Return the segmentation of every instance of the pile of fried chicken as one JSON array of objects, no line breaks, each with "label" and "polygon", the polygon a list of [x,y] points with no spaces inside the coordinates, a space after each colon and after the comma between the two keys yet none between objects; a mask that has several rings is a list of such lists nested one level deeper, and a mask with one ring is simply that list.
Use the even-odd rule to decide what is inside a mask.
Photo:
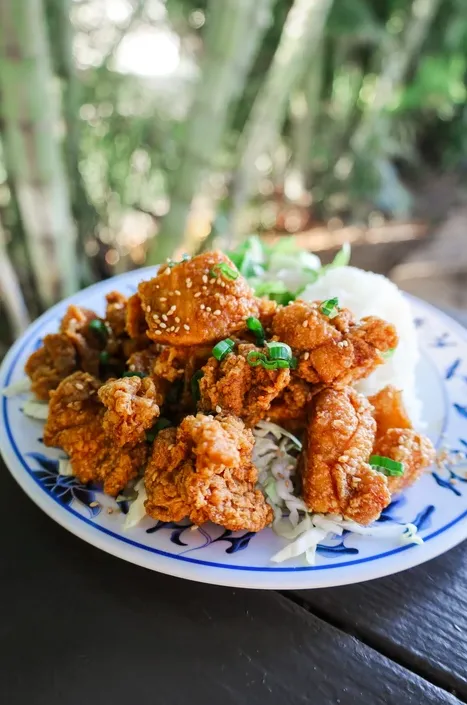
[{"label": "pile of fried chicken", "polygon": [[[115,497],[132,481],[144,474],[147,514],[160,521],[179,521],[187,517],[197,525],[210,521],[232,530],[258,531],[272,522],[273,512],[257,485],[258,471],[251,459],[254,442],[252,428],[263,418],[303,436],[304,448],[299,462],[301,495],[312,512],[340,514],[361,524],[371,523],[391,501],[391,495],[414,483],[435,457],[431,442],[414,430],[402,404],[400,391],[388,386],[369,400],[357,392],[352,385],[370,374],[399,343],[394,326],[374,316],[357,321],[348,309],[337,307],[331,315],[322,302],[294,301],[283,307],[268,299],[259,299],[225,254],[215,251],[160,266],[155,277],[140,284],[136,293],[128,299],[116,291],[108,294],[105,319],[74,304],[68,308],[58,333],[45,336],[42,347],[32,354],[25,367],[37,398],[49,401],[49,414],[44,433],[44,444],[63,449],[70,458],[73,473],[81,482],[101,484],[104,492]],[[293,351],[293,363],[275,366],[267,359],[267,340],[283,343]],[[389,477],[368,462],[374,454],[403,463],[404,473]],[[228,352],[215,356],[212,349],[228,339]],[[260,340],[246,322],[253,320],[266,339]]]}]

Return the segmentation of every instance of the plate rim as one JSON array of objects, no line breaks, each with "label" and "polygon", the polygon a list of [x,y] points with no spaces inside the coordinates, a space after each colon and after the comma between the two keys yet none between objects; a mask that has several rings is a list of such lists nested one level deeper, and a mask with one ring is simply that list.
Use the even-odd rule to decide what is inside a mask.
[{"label": "plate rim", "polygon": [[[28,467],[14,440],[8,423],[7,398],[3,397],[0,416],[5,420],[5,428],[0,428],[0,446],[7,468],[20,486],[39,508],[60,525],[90,544],[115,556],[149,569],[196,581],[235,587],[271,589],[309,589],[355,583],[386,576],[420,564],[445,552],[467,538],[467,510],[429,536],[430,550],[417,551],[414,545],[400,546],[377,555],[323,566],[299,566],[291,567],[226,565],[198,559],[179,556],[141,544],[94,523],[70,507],[65,506],[43,488]],[[9,350],[0,368],[0,387],[9,380],[17,368],[18,359],[32,337],[65,306],[82,299],[84,294],[91,296],[114,281],[119,282],[139,276],[142,281],[146,272],[154,271],[155,267],[145,267],[98,282],[51,307],[33,322]],[[424,309],[441,319],[467,343],[467,330],[448,315],[431,304],[408,294],[403,294],[419,308]],[[329,569],[347,569],[357,564],[361,566],[367,564],[371,565],[370,570],[359,569],[354,576],[341,576]],[[404,557],[396,567],[387,560],[397,554]],[[261,577],[274,575],[273,584],[269,586],[263,579],[255,580],[259,573]],[[446,535],[439,541],[441,535],[447,532],[450,540],[446,541]],[[203,567],[199,574],[192,566]],[[455,524],[459,525],[455,531],[451,531]],[[303,576],[309,576],[309,585]],[[9,444],[3,443],[6,435]]]}]

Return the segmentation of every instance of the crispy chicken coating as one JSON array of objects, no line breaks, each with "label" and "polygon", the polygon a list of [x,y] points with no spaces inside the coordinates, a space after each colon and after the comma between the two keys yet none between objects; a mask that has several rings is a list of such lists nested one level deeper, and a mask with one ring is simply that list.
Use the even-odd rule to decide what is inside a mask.
[{"label": "crispy chicken coating", "polygon": [[306,453],[302,463],[303,496],[308,507],[314,512],[340,514],[361,524],[368,524],[378,518],[383,508],[389,504],[391,497],[386,476],[373,469],[368,463],[374,442],[376,425],[372,416],[370,402],[350,388],[340,389],[326,389],[315,396],[307,434]]},{"label": "crispy chicken coating", "polygon": [[398,340],[394,326],[376,317],[366,317],[356,324],[349,309],[341,309],[333,319],[321,312],[321,302],[315,302],[311,304],[298,300],[279,310],[273,320],[273,332],[280,340],[289,344],[295,351],[299,359],[297,374],[307,381],[314,384],[321,383],[328,385],[346,385],[368,376],[376,367],[385,361],[381,354],[397,346]]},{"label": "crispy chicken coating", "polygon": [[62,334],[51,334],[44,337],[42,346],[31,355],[25,364],[25,372],[30,377],[32,391],[38,399],[48,401],[50,392],[57,388],[61,381],[77,369],[78,363],[75,349],[68,337]]},{"label": "crispy chicken coating", "polygon": [[413,430],[411,422],[404,407],[402,399],[402,393],[391,386],[387,386],[369,399],[374,409],[373,414],[377,424],[376,441],[373,454],[386,457],[404,464],[404,475],[388,477],[388,485],[392,493],[397,493],[415,483],[426,468],[430,466],[435,460],[435,451],[429,439]]},{"label": "crispy chicken coating", "polygon": [[154,518],[166,521],[179,521],[187,516],[196,524],[211,521],[233,531],[240,530],[259,531],[272,521],[272,511],[261,492],[255,488],[257,470],[251,461],[253,435],[238,418],[227,416],[215,418],[199,414],[195,416],[187,416],[177,429],[171,428],[160,431],[154,443],[153,452],[145,474],[145,484],[148,497],[145,504],[147,513]]},{"label": "crispy chicken coating", "polygon": [[436,453],[430,440],[412,429],[402,428],[391,428],[378,438],[374,450],[374,454],[387,457],[404,464],[404,474],[400,476],[388,476],[388,485],[391,493],[395,494],[415,483],[426,468],[434,462]]},{"label": "crispy chicken coating", "polygon": [[369,401],[374,408],[373,415],[377,425],[377,429],[376,433],[377,439],[384,435],[390,429],[412,429],[412,424],[403,405],[402,392],[390,385],[388,385],[373,396],[369,397]]},{"label": "crispy chicken coating", "polygon": [[60,332],[66,335],[73,344],[78,354],[79,363],[79,368],[92,375],[97,377],[99,374],[99,367],[100,363],[99,356],[106,346],[109,333],[107,326],[103,327],[104,334],[100,334],[91,329],[89,324],[95,320],[100,321],[105,325],[103,320],[98,317],[96,313],[88,309],[74,305],[70,305],[67,310],[65,315],[62,320],[60,328]]},{"label": "crispy chicken coating", "polygon": [[130,338],[138,338],[146,335],[148,328],[146,320],[139,295],[136,293],[130,297],[127,302],[126,313],[126,330]]},{"label": "crispy chicken coating", "polygon": [[147,335],[156,342],[177,346],[187,346],[209,344],[244,329],[247,316],[258,316],[258,305],[251,289],[244,278],[239,275],[234,279],[224,274],[219,268],[222,264],[236,271],[235,265],[221,252],[209,252],[177,264],[162,266],[155,278],[139,285],[139,293],[149,329]]},{"label": "crispy chicken coating", "polygon": [[113,333],[116,337],[120,337],[126,335],[127,305],[127,298],[116,290],[106,295],[107,304],[105,317],[108,324]]},{"label": "crispy chicken coating", "polygon": [[131,355],[127,361],[127,367],[129,371],[141,373],[150,376],[152,376],[154,372],[154,366],[157,359],[160,354],[160,347],[153,344],[142,350],[138,350]]},{"label": "crispy chicken coating", "polygon": [[203,375],[199,383],[200,397],[200,409],[206,412],[222,410],[223,413],[233,414],[243,419],[248,426],[253,426],[268,413],[272,403],[288,385],[290,380],[290,369],[267,370],[260,365],[256,367],[251,367],[246,358],[250,351],[260,349],[251,344],[239,344],[235,352],[230,353],[220,362],[212,356],[202,369]]},{"label": "crispy chicken coating", "polygon": [[106,410],[99,400],[98,393],[100,382],[86,372],[76,372],[61,382],[57,389],[50,394],[49,416],[44,431],[44,443],[48,446],[60,447],[69,455],[74,475],[83,483],[93,482],[103,484],[104,492],[110,495],[117,495],[145,464],[147,452],[147,443],[140,443],[134,446],[122,448],[117,445],[114,439],[107,436],[103,427],[103,418]]},{"label": "crispy chicken coating", "polygon": [[133,444],[145,441],[145,431],[151,428],[157,418],[161,413],[157,402],[158,396],[154,382],[149,376],[142,379],[137,376],[110,380],[99,389],[98,394],[99,398],[107,409],[102,421],[104,430],[108,435],[113,437],[118,446]]},{"label": "crispy chicken coating", "polygon": [[267,419],[291,431],[298,431],[306,427],[308,408],[314,394],[319,391],[319,387],[314,387],[305,381],[295,375],[292,375],[289,383],[280,395],[272,402],[267,414]]},{"label": "crispy chicken coating", "polygon": [[268,332],[271,330],[272,323],[275,315],[278,309],[278,303],[272,300],[265,298],[257,298],[258,312],[258,317],[263,326],[264,330]]}]

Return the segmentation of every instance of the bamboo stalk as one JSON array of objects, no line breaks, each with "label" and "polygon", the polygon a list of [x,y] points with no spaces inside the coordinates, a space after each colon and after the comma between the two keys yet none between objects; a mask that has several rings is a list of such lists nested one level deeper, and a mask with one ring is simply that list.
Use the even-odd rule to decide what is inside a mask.
[{"label": "bamboo stalk", "polygon": [[29,325],[29,317],[17,276],[14,268],[10,260],[6,246],[2,224],[0,221],[0,302],[3,302],[12,331],[15,338],[19,337]]},{"label": "bamboo stalk", "polygon": [[328,14],[333,0],[295,0],[287,16],[278,47],[267,75],[254,103],[239,145],[240,156],[239,165],[234,178],[233,195],[233,205],[230,218],[234,232],[238,227],[238,218],[243,207],[254,188],[257,176],[256,161],[261,155],[272,147],[284,122],[288,100],[291,92],[302,78],[306,69],[318,47],[323,34]]},{"label": "bamboo stalk", "polygon": [[0,4],[0,86],[2,98],[4,145],[18,199],[20,213],[27,240],[39,295],[45,307],[76,290],[78,285],[75,254],[76,234],[71,212],[68,184],[57,133],[60,117],[53,77],[42,0],[3,0]]},{"label": "bamboo stalk", "polygon": [[352,139],[353,148],[358,153],[363,152],[374,135],[378,133],[380,127],[385,130],[384,122],[380,118],[385,109],[392,101],[396,91],[403,81],[413,59],[420,49],[428,33],[442,0],[413,0],[409,17],[401,39],[400,46],[396,47],[390,42],[383,48],[381,58],[382,69],[377,81],[372,102],[368,106]]},{"label": "bamboo stalk", "polygon": [[261,39],[272,18],[271,10],[274,0],[210,0],[208,5],[204,52],[201,69],[201,78],[196,90],[193,105],[186,122],[185,136],[181,145],[182,155],[181,162],[175,176],[171,193],[171,208],[162,225],[162,229],[154,240],[148,255],[148,263],[157,263],[170,255],[182,241],[191,204],[194,196],[201,188],[204,175],[215,166],[217,153],[229,119],[229,108],[242,91],[247,76],[259,47]]}]

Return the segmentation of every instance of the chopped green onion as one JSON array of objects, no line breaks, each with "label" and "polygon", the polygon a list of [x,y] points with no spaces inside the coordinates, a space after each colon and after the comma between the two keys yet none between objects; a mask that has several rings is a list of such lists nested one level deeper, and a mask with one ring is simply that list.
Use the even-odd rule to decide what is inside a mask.
[{"label": "chopped green onion", "polygon": [[99,353],[99,359],[100,363],[104,365],[108,364],[110,359],[110,353],[104,350]]},{"label": "chopped green onion", "polygon": [[391,348],[385,352],[381,352],[380,354],[383,359],[386,360],[390,359],[394,355],[396,348]]},{"label": "chopped green onion", "polygon": [[254,333],[258,347],[263,347],[265,340],[265,332],[260,320],[254,317],[248,317],[246,321],[247,327],[250,331]]},{"label": "chopped green onion", "polygon": [[235,270],[226,263],[222,262],[223,263],[218,263],[212,268],[210,272],[211,276],[217,277],[219,272],[221,274],[225,277],[232,280],[236,280],[239,276],[239,272]]},{"label": "chopped green onion", "polygon": [[292,369],[296,369],[298,365],[298,361],[296,357],[292,357],[292,358],[290,361],[290,368]]},{"label": "chopped green onion", "polygon": [[289,345],[279,342],[274,341],[266,343],[266,346],[268,350],[270,360],[284,360],[290,362],[292,358],[292,351]]},{"label": "chopped green onion", "polygon": [[123,373],[122,377],[131,377],[135,376],[141,378],[149,377],[146,373],[138,371],[132,371],[128,370]]},{"label": "chopped green onion", "polygon": [[167,259],[167,266],[171,269],[177,265],[191,260],[191,256],[186,253],[185,252],[182,256],[180,261],[175,261],[171,259]]},{"label": "chopped green onion", "polygon": [[222,361],[233,349],[235,345],[235,343],[232,339],[228,338],[223,340],[216,344],[212,350],[212,354],[218,361]]},{"label": "chopped green onion", "polygon": [[107,340],[109,333],[107,328],[104,322],[97,318],[90,321],[88,325],[89,330],[95,333],[103,340]]},{"label": "chopped green onion", "polygon": [[326,316],[332,319],[333,318],[338,315],[339,301],[337,297],[323,301],[320,307],[321,312]]},{"label": "chopped green onion", "polygon": [[191,389],[191,393],[193,398],[196,402],[200,400],[199,380],[200,381],[204,375],[201,369],[192,376],[190,385]]},{"label": "chopped green onion", "polygon": [[349,264],[351,256],[351,247],[349,243],[345,242],[342,247],[335,256],[333,260],[329,266],[329,268],[335,268],[345,266]]},{"label": "chopped green onion", "polygon": [[282,368],[289,368],[290,364],[288,360],[279,359],[273,360],[269,360],[264,353],[255,350],[251,350],[247,356],[247,360],[248,364],[252,367],[256,367],[260,365],[264,368],[270,370],[274,370]]},{"label": "chopped green onion", "polygon": [[404,473],[404,464],[400,462],[392,460],[392,459],[384,456],[372,455],[369,461],[370,465],[379,471],[388,476],[402,476]]}]

